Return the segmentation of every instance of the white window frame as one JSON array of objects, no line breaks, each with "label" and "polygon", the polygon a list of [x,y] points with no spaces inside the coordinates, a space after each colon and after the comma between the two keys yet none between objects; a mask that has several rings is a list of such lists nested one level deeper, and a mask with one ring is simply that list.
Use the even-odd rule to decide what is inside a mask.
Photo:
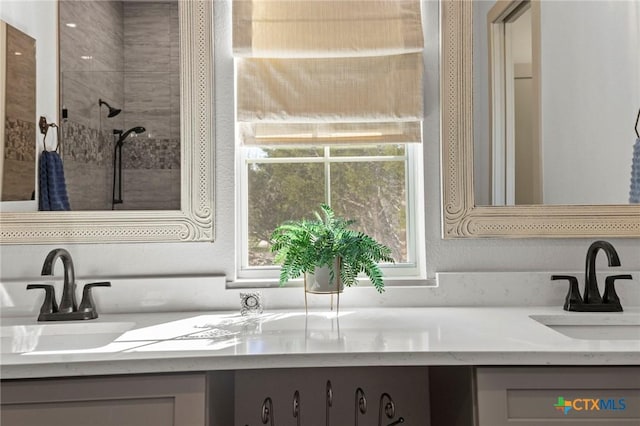
[{"label": "white window frame", "polygon": [[[424,286],[427,282],[426,253],[424,161],[424,148],[421,143],[406,144],[407,166],[405,178],[405,188],[407,195],[407,239],[408,251],[413,254],[409,262],[381,266],[386,287],[401,286]],[[238,146],[238,128],[235,118],[235,100],[234,98],[233,115],[235,124],[235,154],[235,209],[237,213],[235,219],[235,278],[227,282],[227,288],[265,288],[278,287],[279,266],[257,267],[248,267],[248,202],[248,177],[242,148]],[[227,25],[216,25],[216,34],[220,35],[221,28],[225,38],[231,37],[230,26],[232,17],[230,2],[224,1],[222,14]],[[235,94],[236,66],[229,49],[229,58],[233,63],[234,94]],[[302,278],[290,282],[289,286],[302,286]],[[368,279],[359,277],[360,285],[371,285]],[[437,198],[430,202],[441,203]],[[225,45],[225,51],[230,44],[230,40]],[[425,18],[423,6],[423,22]]]},{"label": "white window frame", "polygon": [[[423,148],[421,144],[406,144],[405,156],[397,157],[380,157],[380,159],[406,158],[405,189],[407,196],[407,246],[409,258],[407,263],[386,264],[381,267],[385,280],[385,286],[400,286],[407,285],[407,281],[426,279],[424,214],[424,193]],[[237,279],[228,287],[277,287],[280,268],[277,264],[273,266],[249,267],[248,259],[248,163],[255,162],[286,163],[307,162],[311,161],[321,163],[363,161],[380,161],[373,157],[360,156],[350,157],[335,157],[327,158],[328,146],[323,157],[287,159],[278,158],[253,160],[246,158],[244,147],[236,147],[236,204],[238,212],[236,222],[237,238],[236,245]],[[358,279],[363,284],[370,285],[369,280],[364,277]],[[302,286],[302,277],[293,283]],[[352,147],[358,145],[346,145]]]}]

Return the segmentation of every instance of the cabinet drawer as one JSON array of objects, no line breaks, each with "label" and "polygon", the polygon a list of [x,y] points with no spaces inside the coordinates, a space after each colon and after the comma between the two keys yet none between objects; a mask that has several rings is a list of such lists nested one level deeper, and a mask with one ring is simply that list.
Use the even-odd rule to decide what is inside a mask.
[{"label": "cabinet drawer", "polygon": [[176,375],[150,375],[27,380],[3,381],[1,385],[2,395],[2,403],[0,413],[0,423],[4,426],[18,425],[23,426],[35,425],[62,426],[84,425],[103,426],[149,425],[170,426],[176,425],[195,426],[204,426],[206,413],[206,380],[204,374],[180,374]]},{"label": "cabinet drawer", "polygon": [[614,421],[616,425],[638,425],[640,420],[640,367],[563,367],[483,368],[476,369],[478,426],[498,426],[519,424],[517,426],[538,426],[542,424],[546,426],[583,425],[587,422],[591,426],[610,426]]}]

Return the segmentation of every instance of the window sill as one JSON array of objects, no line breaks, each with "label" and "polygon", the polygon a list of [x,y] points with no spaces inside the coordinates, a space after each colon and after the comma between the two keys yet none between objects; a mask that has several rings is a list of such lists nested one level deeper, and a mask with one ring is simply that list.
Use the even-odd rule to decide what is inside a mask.
[{"label": "window sill", "polygon": [[[275,278],[249,279],[240,278],[226,282],[226,289],[269,289],[280,288],[279,280]],[[385,288],[420,287],[437,287],[437,282],[435,278],[431,279],[411,277],[389,277],[384,280],[385,284]],[[289,282],[281,288],[302,288],[304,281],[300,278]],[[372,287],[368,279],[359,279],[359,287]]]}]

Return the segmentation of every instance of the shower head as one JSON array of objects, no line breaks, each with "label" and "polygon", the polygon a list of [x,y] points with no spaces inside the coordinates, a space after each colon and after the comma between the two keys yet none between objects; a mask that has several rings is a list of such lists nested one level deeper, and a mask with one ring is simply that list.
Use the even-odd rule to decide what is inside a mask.
[{"label": "shower head", "polygon": [[99,106],[105,105],[108,109],[108,117],[111,118],[117,116],[121,111],[121,109],[114,108],[112,107],[106,102],[101,99],[99,99]]},{"label": "shower head", "polygon": [[118,140],[116,143],[116,147],[120,147],[128,136],[132,133],[139,134],[145,132],[146,130],[144,127],[140,126],[136,126],[124,132],[120,135]]}]

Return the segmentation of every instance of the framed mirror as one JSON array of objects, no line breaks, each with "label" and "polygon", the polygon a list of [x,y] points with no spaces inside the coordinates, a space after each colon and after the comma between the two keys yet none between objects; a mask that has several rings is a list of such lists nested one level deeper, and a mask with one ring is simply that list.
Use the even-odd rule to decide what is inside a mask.
[{"label": "framed mirror", "polygon": [[[513,238],[534,237],[640,237],[640,204],[545,204],[482,205],[476,201],[474,163],[478,148],[474,142],[474,98],[487,81],[474,81],[474,67],[481,65],[474,63],[474,26],[487,24],[486,20],[474,19],[474,1],[442,1],[442,21],[441,91],[442,107],[442,136],[441,165],[442,174],[443,238],[486,237]],[[627,118],[627,140],[626,172],[630,179],[633,142],[635,137],[633,126],[637,111],[630,111]],[[568,135],[560,134],[557,139],[567,139]],[[540,85],[545,86],[544,73]],[[564,167],[571,168],[571,162],[567,162]],[[599,154],[589,154],[597,159]],[[599,118],[593,116],[587,120]],[[637,84],[631,79],[630,84]]]},{"label": "framed mirror", "polygon": [[180,124],[180,208],[173,210],[116,210],[41,212],[0,212],[0,243],[10,244],[128,242],[160,242],[213,241],[213,158],[214,148],[213,115],[213,77],[212,2],[205,0],[180,0],[178,4],[179,52],[179,97],[180,113],[176,118]]}]

